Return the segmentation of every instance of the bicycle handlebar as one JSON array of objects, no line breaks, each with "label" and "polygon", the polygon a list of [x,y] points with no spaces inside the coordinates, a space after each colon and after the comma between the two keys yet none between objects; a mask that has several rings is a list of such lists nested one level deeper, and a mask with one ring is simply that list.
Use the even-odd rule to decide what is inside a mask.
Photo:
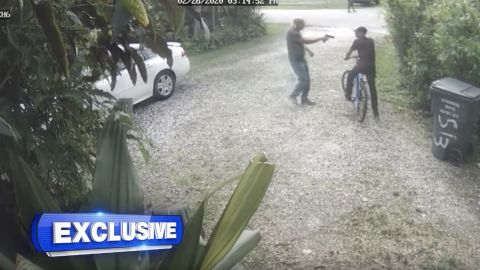
[{"label": "bicycle handlebar", "polygon": [[358,61],[360,58],[359,56],[350,56],[349,58],[345,58],[345,60],[347,60],[354,59]]}]

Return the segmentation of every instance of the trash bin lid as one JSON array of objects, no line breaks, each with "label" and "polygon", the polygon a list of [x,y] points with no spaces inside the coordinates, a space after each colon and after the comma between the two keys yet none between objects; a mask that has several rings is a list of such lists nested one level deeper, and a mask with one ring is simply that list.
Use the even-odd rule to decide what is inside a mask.
[{"label": "trash bin lid", "polygon": [[459,80],[450,77],[446,77],[433,82],[431,85],[432,89],[443,91],[450,93],[469,99],[475,100],[480,99],[480,89],[474,86]]}]

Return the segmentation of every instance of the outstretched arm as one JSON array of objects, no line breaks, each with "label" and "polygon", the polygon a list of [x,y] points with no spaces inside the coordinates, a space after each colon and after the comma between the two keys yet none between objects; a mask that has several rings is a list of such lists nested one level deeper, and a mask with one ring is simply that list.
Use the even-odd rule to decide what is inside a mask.
[{"label": "outstretched arm", "polygon": [[348,60],[353,52],[355,50],[350,49],[347,53],[345,57],[345,60]]},{"label": "outstretched arm", "polygon": [[347,53],[345,57],[345,60],[348,60],[353,52],[353,51],[357,50],[357,41],[355,40],[352,45],[350,49]]},{"label": "outstretched arm", "polygon": [[326,42],[329,38],[326,34],[325,36],[313,39],[306,39],[302,37],[300,38],[300,42],[304,44],[311,44],[316,43],[320,41]]}]

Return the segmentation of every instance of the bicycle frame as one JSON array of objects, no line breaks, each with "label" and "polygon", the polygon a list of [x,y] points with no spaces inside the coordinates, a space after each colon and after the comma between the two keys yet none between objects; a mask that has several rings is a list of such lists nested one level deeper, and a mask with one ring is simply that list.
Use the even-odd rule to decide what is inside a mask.
[{"label": "bicycle frame", "polygon": [[365,81],[366,79],[365,75],[361,73],[360,73],[355,77],[354,81],[355,85],[354,90],[355,88],[355,99],[351,101],[354,103],[355,109],[359,110],[360,102],[362,99],[363,94],[362,91],[361,83]]},{"label": "bicycle frame", "polygon": [[[369,89],[368,84],[367,75],[362,73],[358,73],[353,79],[353,87],[352,92],[350,97],[347,97],[352,103],[358,117],[358,121],[361,122],[364,120],[367,112],[369,95]],[[347,79],[351,70],[348,70],[343,73],[342,78],[342,87],[346,94]],[[358,64],[358,57],[354,57],[356,58]]]}]

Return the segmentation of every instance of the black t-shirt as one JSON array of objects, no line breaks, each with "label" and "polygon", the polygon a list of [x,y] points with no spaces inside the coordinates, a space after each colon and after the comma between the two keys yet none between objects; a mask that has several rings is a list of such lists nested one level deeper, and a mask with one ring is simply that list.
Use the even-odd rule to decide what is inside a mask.
[{"label": "black t-shirt", "polygon": [[287,33],[287,38],[286,36],[287,42],[288,54],[290,59],[299,61],[304,59],[305,51],[303,43],[300,42],[301,38],[301,33],[293,28],[291,28]]},{"label": "black t-shirt", "polygon": [[359,61],[359,65],[369,69],[375,70],[375,47],[373,39],[369,38],[357,38],[353,43],[351,49],[353,50],[357,50],[360,59]]}]

